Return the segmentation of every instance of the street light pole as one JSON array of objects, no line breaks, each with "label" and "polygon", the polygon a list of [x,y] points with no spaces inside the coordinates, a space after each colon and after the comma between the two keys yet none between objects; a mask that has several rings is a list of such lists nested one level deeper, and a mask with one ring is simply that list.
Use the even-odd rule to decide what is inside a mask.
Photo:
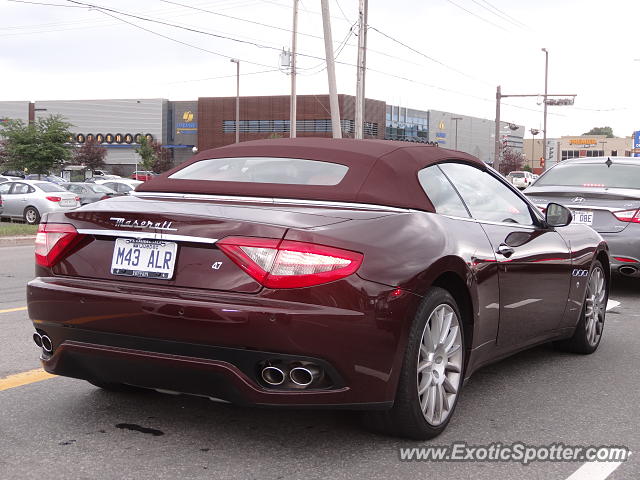
[{"label": "street light pole", "polygon": [[451,120],[455,122],[455,150],[458,150],[458,121],[462,120],[464,118],[460,117],[452,117],[452,119]]},{"label": "street light pole", "polygon": [[548,52],[546,48],[541,49],[545,54],[545,75],[544,98],[544,110],[543,133],[543,151],[542,156],[544,163],[544,169],[548,168],[547,167],[547,154],[546,150],[547,132],[547,107],[548,85]]},{"label": "street light pole", "polygon": [[239,120],[239,113],[240,107],[239,109],[240,99],[240,82],[239,78],[240,72],[240,60],[233,58],[229,60],[236,65],[236,79],[237,86],[236,91],[235,126],[235,143],[239,143],[239,135],[240,131]]},{"label": "street light pole", "polygon": [[297,42],[298,5],[298,0],[293,0],[293,24],[292,37],[291,60],[291,85],[290,108],[290,138],[295,138],[297,135],[297,106],[296,83],[296,64]]}]

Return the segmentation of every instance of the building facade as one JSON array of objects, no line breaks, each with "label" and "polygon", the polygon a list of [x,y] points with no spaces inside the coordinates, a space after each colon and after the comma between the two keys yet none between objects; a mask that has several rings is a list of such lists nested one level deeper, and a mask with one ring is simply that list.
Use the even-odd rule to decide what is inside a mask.
[{"label": "building facade", "polygon": [[[241,141],[271,138],[288,137],[290,129],[290,96],[256,96],[254,97],[240,97],[239,134]],[[235,117],[236,105],[236,97],[201,97],[198,101],[199,128],[198,133],[198,149],[203,150],[235,143],[236,121]],[[298,95],[296,104],[297,110],[297,121],[296,128],[298,137],[332,137],[332,127],[328,95]],[[384,138],[385,102],[366,99],[365,104],[364,132],[365,138]],[[342,132],[343,138],[354,137],[355,96],[338,95]]]}]

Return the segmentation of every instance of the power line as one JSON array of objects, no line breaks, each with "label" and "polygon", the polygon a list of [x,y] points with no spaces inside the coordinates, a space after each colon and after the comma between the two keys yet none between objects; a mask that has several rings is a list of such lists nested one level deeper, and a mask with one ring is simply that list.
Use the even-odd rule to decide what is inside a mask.
[{"label": "power line", "polygon": [[86,7],[68,5],[39,2],[23,0],[7,0],[10,2],[26,4],[31,4],[35,5],[48,6],[62,7],[69,8],[84,8]]},{"label": "power line", "polygon": [[482,17],[462,6],[456,3],[452,0],[445,0],[448,2],[462,10],[479,19],[498,28],[502,30],[507,31],[504,27],[493,22]]},{"label": "power line", "polygon": [[476,81],[479,81],[488,85],[493,85],[488,82],[484,81],[455,68],[448,65],[443,62],[432,57],[424,53],[389,35],[383,32],[377,28],[372,26],[368,26],[369,29],[377,32],[381,35],[394,42],[423,57],[448,69],[459,74]]},{"label": "power line", "polygon": [[[176,84],[189,83],[221,79],[232,78],[236,78],[238,74],[230,74],[232,75],[227,75],[212,77],[196,79],[191,79],[162,83],[168,85],[172,84]],[[274,69],[263,70],[250,72],[240,73],[240,76],[248,76],[262,74],[266,73],[279,72],[279,69],[274,68]]]},{"label": "power line", "polygon": [[496,16],[501,20],[505,20],[511,24],[517,27],[517,28],[524,29],[523,25],[519,23],[517,23],[512,20],[499,11],[495,11],[495,9],[492,9],[484,5],[477,0],[470,0],[481,8]]},{"label": "power line", "polygon": [[516,23],[527,29],[530,29],[527,25],[521,22],[515,18],[511,16],[502,10],[496,7],[492,4],[486,0],[481,0],[482,2],[486,4],[494,10],[499,13]]}]

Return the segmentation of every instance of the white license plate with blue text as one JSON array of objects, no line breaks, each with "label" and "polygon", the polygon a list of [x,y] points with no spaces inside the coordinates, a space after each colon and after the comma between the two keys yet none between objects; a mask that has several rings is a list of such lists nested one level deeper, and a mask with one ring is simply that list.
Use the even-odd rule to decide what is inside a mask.
[{"label": "white license plate with blue text", "polygon": [[573,210],[572,213],[573,218],[572,223],[579,224],[583,224],[592,225],[593,221],[593,211],[577,210]]},{"label": "white license plate with blue text", "polygon": [[139,277],[161,279],[171,279],[173,275],[177,251],[177,243],[158,240],[140,239],[118,238],[115,242],[111,266],[111,273],[115,275],[134,276]]}]

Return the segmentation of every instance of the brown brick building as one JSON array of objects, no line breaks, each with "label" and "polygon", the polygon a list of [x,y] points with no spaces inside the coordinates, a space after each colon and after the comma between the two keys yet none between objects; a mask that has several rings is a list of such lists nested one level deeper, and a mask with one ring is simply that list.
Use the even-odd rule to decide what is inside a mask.
[{"label": "brown brick building", "polygon": [[[290,96],[255,96],[240,98],[240,142],[244,141],[277,137],[289,137],[289,122]],[[235,109],[236,97],[200,97],[198,101],[198,150],[223,146],[235,142]],[[297,95],[297,136],[332,137],[331,121],[328,95]],[[385,139],[385,122],[386,102],[367,99],[365,103],[365,138],[374,138]],[[338,95],[343,137],[353,137],[354,128],[355,97],[348,95]]]}]

